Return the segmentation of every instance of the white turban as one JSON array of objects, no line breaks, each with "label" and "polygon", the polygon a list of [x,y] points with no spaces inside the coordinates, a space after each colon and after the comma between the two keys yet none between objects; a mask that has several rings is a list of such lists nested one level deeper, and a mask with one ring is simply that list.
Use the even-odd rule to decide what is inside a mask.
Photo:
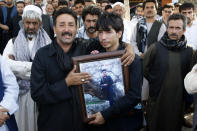
[{"label": "white turban", "polygon": [[117,2],[113,4],[112,7],[113,8],[118,5],[122,7],[123,8],[126,6],[121,2]]},{"label": "white turban", "polygon": [[34,5],[29,5],[25,6],[23,13],[24,12],[29,11],[33,11],[37,12],[41,17],[42,13],[42,10],[38,7]]}]

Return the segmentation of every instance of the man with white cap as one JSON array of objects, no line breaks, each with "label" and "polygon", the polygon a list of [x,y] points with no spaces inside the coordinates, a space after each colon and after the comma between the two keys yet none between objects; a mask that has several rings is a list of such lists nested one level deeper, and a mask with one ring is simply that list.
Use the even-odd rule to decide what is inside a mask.
[{"label": "man with white cap", "polygon": [[124,29],[122,41],[128,43],[130,43],[130,39],[131,37],[132,31],[134,27],[128,19],[127,21],[124,17],[125,13],[125,5],[121,2],[117,2],[112,5],[113,12],[117,13],[118,14],[122,17],[124,26]]},{"label": "man with white cap", "polygon": [[29,5],[24,8],[23,16],[22,14],[22,20],[23,26],[20,30],[17,37],[10,40],[9,41],[4,51],[3,56],[4,57],[6,58],[11,69],[13,71],[17,78],[20,90],[19,91],[19,110],[16,114],[16,118],[18,126],[20,131],[33,131],[37,130],[36,117],[36,109],[35,104],[32,100],[30,94],[30,74],[32,62],[36,53],[38,49],[50,43],[51,43],[51,41],[49,37],[42,27],[41,10],[39,7],[33,5]]}]

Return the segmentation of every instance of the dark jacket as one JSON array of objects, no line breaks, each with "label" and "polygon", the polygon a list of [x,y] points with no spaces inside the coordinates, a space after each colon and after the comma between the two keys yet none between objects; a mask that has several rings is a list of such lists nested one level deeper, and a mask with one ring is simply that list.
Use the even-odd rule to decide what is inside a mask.
[{"label": "dark jacket", "polygon": [[[53,43],[42,48],[38,50],[34,59],[32,67],[31,80],[31,95],[33,100],[37,103],[38,107],[39,114],[38,119],[38,131],[80,131],[84,130],[82,121],[81,116],[80,104],[78,104],[77,110],[79,111],[75,115],[73,111],[73,105],[76,103],[73,99],[73,93],[70,88],[77,89],[76,87],[68,87],[65,81],[66,77],[71,70],[64,72],[58,64],[57,59],[57,55],[56,50],[53,44],[58,44],[54,40]],[[76,41],[72,46],[68,53],[70,58],[66,59],[72,63],[71,58],[72,56],[77,56],[86,54],[88,49],[86,44],[82,42]],[[78,117],[77,123],[74,123],[74,116]],[[96,47],[96,45],[91,45]]]},{"label": "dark jacket", "polygon": [[[119,99],[111,106],[107,109],[101,112],[106,122],[104,129],[104,130],[109,131],[138,131],[140,130],[142,126],[143,118],[142,110],[137,110],[133,108],[141,101],[141,90],[143,78],[142,69],[142,63],[139,56],[136,55],[134,60],[128,69],[129,71],[129,84],[130,86],[127,94],[123,97]],[[122,50],[124,49],[121,44],[118,49],[118,50]],[[105,50],[101,50],[104,52],[105,52]],[[113,116],[119,116],[117,117],[113,118],[115,117]],[[131,110],[132,112],[132,113],[130,112]]]}]

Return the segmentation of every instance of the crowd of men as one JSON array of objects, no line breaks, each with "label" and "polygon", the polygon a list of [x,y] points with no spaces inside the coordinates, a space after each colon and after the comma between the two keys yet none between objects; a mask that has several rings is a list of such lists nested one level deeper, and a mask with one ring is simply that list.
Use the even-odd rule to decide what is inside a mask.
[{"label": "crowd of men", "polygon": [[[41,0],[4,0],[0,0],[0,52],[3,56],[0,56],[0,131],[66,131],[139,131],[143,129],[147,131],[180,131],[183,125],[192,128],[193,131],[197,130],[197,83],[193,82],[197,71],[197,51],[197,37],[195,37],[197,30],[197,17],[194,4],[190,3],[168,3],[162,7],[161,16],[158,13],[158,4],[156,0],[147,0],[135,6],[135,14],[131,16],[130,20],[125,18],[126,9],[124,3],[105,0],[95,2],[91,0],[47,0],[45,3]],[[84,122],[79,94],[79,85],[86,84],[90,81],[92,76],[86,72],[77,72],[76,65],[73,64],[72,57],[108,52],[117,51],[120,50],[126,50],[121,58],[123,66],[128,67],[128,74],[129,86],[128,91],[124,96],[117,99],[112,98],[113,94],[108,96],[106,91],[113,92],[111,88],[113,80],[110,76],[111,85],[106,84],[103,78],[99,83],[105,91],[106,98],[109,99],[110,107],[89,116],[89,121]],[[193,125],[186,120],[183,115],[194,105],[194,118]],[[107,76],[108,70],[104,69],[105,76]]]}]

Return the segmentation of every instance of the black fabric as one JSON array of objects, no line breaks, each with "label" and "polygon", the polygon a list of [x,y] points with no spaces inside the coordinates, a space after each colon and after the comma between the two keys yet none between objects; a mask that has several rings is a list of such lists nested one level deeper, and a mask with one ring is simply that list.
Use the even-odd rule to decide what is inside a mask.
[{"label": "black fabric", "polygon": [[11,27],[12,33],[12,37],[16,37],[17,36],[20,29],[20,27],[19,23],[22,19],[22,16],[19,16],[18,14],[16,15],[12,18]]},{"label": "black fabric", "polygon": [[160,43],[168,49],[171,50],[179,50],[183,48],[186,48],[186,45],[187,41],[184,35],[183,35],[179,41],[172,40],[168,37],[168,33],[166,32],[162,38],[161,37]]},{"label": "black fabric", "polygon": [[181,130],[182,124],[183,112],[184,106],[185,92],[184,85],[183,81],[185,76],[191,69],[190,64],[192,62],[192,58],[193,52],[192,48],[183,46],[175,46],[179,48],[172,48],[161,43],[162,39],[161,41],[150,47],[145,55],[144,60],[144,75],[149,82],[150,89],[149,92],[149,96],[150,96],[148,104],[148,126],[150,131],[168,131]]},{"label": "black fabric", "polygon": [[81,131],[85,130],[85,126],[82,121],[81,114],[80,105],[78,102],[79,98],[78,97],[78,89],[76,86],[68,87],[65,81],[66,77],[71,70],[73,66],[72,64],[71,57],[76,56],[87,54],[87,49],[98,49],[101,45],[98,43],[89,43],[82,39],[76,39],[73,44],[70,50],[66,54],[61,50],[56,41],[53,41],[53,43],[42,48],[37,52],[33,62],[32,68],[31,79],[31,95],[33,100],[37,103],[38,107],[39,114],[38,119],[38,131],[66,131],[64,130],[73,131]]},{"label": "black fabric", "polygon": [[54,35],[53,26],[51,22],[50,16],[46,15],[43,14],[42,17],[42,26],[43,28],[47,33],[51,39],[52,41],[54,39]]},{"label": "black fabric", "polygon": [[[146,43],[148,47],[154,43],[157,42],[158,36],[162,23],[156,20],[155,20],[147,36],[147,38]],[[143,38],[143,34],[144,33],[140,32],[139,28],[137,28],[136,41],[137,41],[137,46],[140,52],[142,52],[142,50],[141,39]],[[137,24],[137,27],[138,27],[139,24]]]},{"label": "black fabric", "polygon": [[[135,110],[134,108],[137,104],[141,102],[141,91],[143,78],[142,71],[142,65],[140,57],[136,55],[134,60],[130,66],[128,67],[129,73],[129,81],[130,86],[127,94],[123,97],[119,99],[111,106],[107,109],[101,112],[103,116],[106,121],[106,123],[101,131],[105,130],[106,131],[115,131],[113,130],[120,131],[139,131],[142,127],[143,119],[143,115],[142,110]],[[122,45],[120,45],[118,49],[119,50],[120,50],[124,49]],[[128,113],[133,110],[133,114],[129,116]],[[106,52],[106,50],[104,49],[100,51],[102,52]],[[120,117],[115,117],[114,119],[114,116],[118,116]]]}]

